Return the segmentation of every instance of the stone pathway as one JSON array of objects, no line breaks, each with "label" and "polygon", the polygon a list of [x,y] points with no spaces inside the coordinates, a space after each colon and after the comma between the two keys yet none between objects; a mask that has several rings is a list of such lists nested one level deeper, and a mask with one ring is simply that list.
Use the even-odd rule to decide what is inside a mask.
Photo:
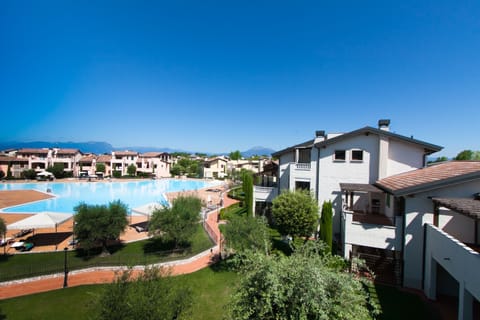
[{"label": "stone pathway", "polygon": [[[8,284],[0,284],[0,299],[5,299],[25,295],[59,289],[63,287],[64,276],[60,274],[49,276],[39,279],[29,279],[9,282]],[[162,265],[169,267],[171,274],[176,275],[191,273],[206,267],[214,263],[219,251],[219,246],[217,245],[210,250],[204,252],[192,258],[163,264]],[[90,284],[110,283],[114,280],[116,271],[120,268],[99,268],[86,270],[72,271],[68,276],[68,287]],[[215,233],[218,239],[220,236],[217,220],[218,214],[218,209],[209,214],[206,222]],[[223,199],[223,204],[225,208],[239,201],[228,198],[225,192]]]}]

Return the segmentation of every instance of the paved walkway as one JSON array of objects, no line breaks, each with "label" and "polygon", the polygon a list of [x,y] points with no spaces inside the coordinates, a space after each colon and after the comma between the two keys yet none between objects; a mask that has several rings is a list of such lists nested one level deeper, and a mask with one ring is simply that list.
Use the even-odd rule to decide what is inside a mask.
[{"label": "paved walkway", "polygon": [[[30,279],[11,282],[6,285],[0,285],[0,299],[4,299],[36,293],[49,291],[62,288],[64,279],[63,274],[58,274],[39,279]],[[207,251],[189,259],[162,264],[170,268],[171,275],[175,275],[191,273],[197,271],[210,265],[214,262],[219,251],[219,247],[217,244],[211,251]],[[68,286],[70,287],[88,284],[110,283],[115,279],[116,268],[98,268],[96,269],[73,271],[68,275]],[[206,222],[214,232],[218,240],[220,233],[217,222],[218,210],[210,212]],[[223,199],[224,208],[229,206],[239,201],[228,198],[225,193]]]}]

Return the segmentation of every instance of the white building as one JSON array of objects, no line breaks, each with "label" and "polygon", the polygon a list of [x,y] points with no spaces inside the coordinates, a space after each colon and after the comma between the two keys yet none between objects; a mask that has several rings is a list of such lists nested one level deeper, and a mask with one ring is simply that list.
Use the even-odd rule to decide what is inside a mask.
[{"label": "white building", "polygon": [[170,154],[163,152],[148,152],[140,155],[137,159],[137,172],[140,172],[150,174],[155,177],[158,178],[170,177],[171,162],[171,158]]},{"label": "white building", "polygon": [[[371,184],[380,179],[396,174],[424,167],[426,163],[426,156],[442,149],[439,146],[390,132],[388,120],[379,120],[379,128],[365,127],[345,134],[330,134],[326,135],[324,131],[317,131],[315,139],[284,149],[273,154],[273,156],[279,159],[278,191],[286,190],[307,189],[316,197],[320,206],[326,201],[332,201],[334,212],[333,226],[336,239],[340,241],[342,204],[340,183]],[[379,199],[371,199],[371,201],[363,204],[365,210],[379,205]]]},{"label": "white building", "polygon": [[[309,189],[318,200],[320,206],[325,201],[331,200],[334,208],[334,228],[335,238],[345,258],[356,256],[365,259],[368,265],[374,268],[378,280],[392,282],[403,286],[423,290],[431,300],[443,295],[458,297],[458,319],[477,319],[480,315],[480,276],[480,257],[476,250],[480,247],[479,225],[480,209],[480,162],[449,162],[426,167],[426,156],[442,148],[435,145],[393,133],[388,130],[389,121],[379,121],[379,129],[367,127],[340,135],[326,135],[320,131],[314,139],[273,154],[280,159],[279,176],[279,190]],[[269,194],[265,188],[255,188],[255,201],[268,201],[275,196],[275,188]]]},{"label": "white building", "polygon": [[112,172],[112,174],[116,171],[120,172],[122,176],[128,174],[127,169],[130,165],[134,165],[136,168],[138,157],[138,152],[132,151],[114,151],[111,156],[110,165]]}]

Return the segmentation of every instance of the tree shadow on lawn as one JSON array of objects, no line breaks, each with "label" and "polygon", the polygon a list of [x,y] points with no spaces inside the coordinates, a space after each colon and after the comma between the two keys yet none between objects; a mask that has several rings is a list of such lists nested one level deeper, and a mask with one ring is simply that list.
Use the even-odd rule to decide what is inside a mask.
[{"label": "tree shadow on lawn", "polygon": [[154,237],[147,240],[147,241],[143,246],[143,250],[145,254],[158,254],[163,255],[167,252],[177,252],[175,253],[190,252],[192,247],[190,242],[180,242],[176,248],[174,241],[167,241],[161,238]]},{"label": "tree shadow on lawn", "polygon": [[[86,261],[90,260],[99,256],[103,253],[103,249],[100,245],[96,247],[88,249],[78,248],[77,248],[75,252],[75,256],[82,259]],[[117,243],[109,245],[107,248],[108,253],[111,255],[115,254],[117,252],[121,251],[125,246],[126,245],[120,242],[117,242]]]}]

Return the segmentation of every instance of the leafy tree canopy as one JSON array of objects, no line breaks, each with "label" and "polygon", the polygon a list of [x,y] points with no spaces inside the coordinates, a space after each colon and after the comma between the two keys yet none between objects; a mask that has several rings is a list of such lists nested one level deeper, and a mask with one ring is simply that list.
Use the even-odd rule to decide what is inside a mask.
[{"label": "leafy tree canopy", "polygon": [[480,151],[464,150],[457,154],[457,155],[455,158],[455,160],[480,160]]},{"label": "leafy tree canopy", "polygon": [[136,174],[137,168],[134,164],[130,164],[127,168],[127,174],[130,176],[135,176]]},{"label": "leafy tree canopy", "polygon": [[67,176],[66,172],[65,172],[63,163],[55,163],[54,165],[47,168],[46,171],[50,172],[58,179],[63,178]]},{"label": "leafy tree canopy", "polygon": [[106,167],[104,163],[96,163],[96,172],[101,172],[105,173],[106,171]]},{"label": "leafy tree canopy", "polygon": [[107,240],[116,240],[125,229],[128,224],[127,213],[127,206],[119,200],[108,203],[110,205],[88,205],[84,203],[81,203],[74,208],[76,214],[74,218],[75,223],[74,228],[75,237],[82,243],[82,247],[88,249],[94,246],[97,242],[101,242],[105,253],[107,250]]},{"label": "leafy tree canopy", "polygon": [[368,296],[364,289],[360,280],[346,271],[346,262],[338,256],[332,256],[327,248],[320,242],[307,242],[291,256],[268,256],[257,253],[248,253],[240,258],[241,271],[242,275],[240,284],[232,296],[228,311],[229,319],[262,319],[266,320],[287,319],[372,319],[378,312],[378,308],[368,305]]},{"label": "leafy tree canopy", "polygon": [[281,194],[272,201],[272,214],[276,225],[280,233],[284,235],[307,237],[313,234],[318,220],[318,206],[316,200],[312,198],[309,192],[304,190],[299,190],[295,191],[286,191]]},{"label": "leafy tree canopy", "polygon": [[240,151],[239,150],[235,150],[235,151],[230,152],[229,157],[232,160],[240,160],[242,157],[242,155]]},{"label": "leafy tree canopy", "polygon": [[269,232],[267,224],[263,217],[239,216],[233,215],[224,227],[224,233],[227,247],[238,252],[242,252],[249,250],[264,252],[265,254],[269,254],[271,247],[271,242],[269,236]]},{"label": "leafy tree canopy", "polygon": [[187,319],[190,314],[193,300],[191,289],[177,282],[174,283],[165,271],[157,268],[148,268],[138,276],[134,276],[131,271],[125,271],[117,276],[113,284],[106,286],[104,291],[93,301],[92,308],[94,319],[103,320],[136,320],[141,319],[150,320],[164,320]]},{"label": "leafy tree canopy", "polygon": [[192,196],[180,196],[172,201],[172,207],[164,207],[153,212],[149,225],[149,232],[154,235],[160,236],[167,241],[173,241],[176,247],[181,243],[188,242],[195,230],[200,219],[200,213],[202,205],[201,201],[198,197]]}]

